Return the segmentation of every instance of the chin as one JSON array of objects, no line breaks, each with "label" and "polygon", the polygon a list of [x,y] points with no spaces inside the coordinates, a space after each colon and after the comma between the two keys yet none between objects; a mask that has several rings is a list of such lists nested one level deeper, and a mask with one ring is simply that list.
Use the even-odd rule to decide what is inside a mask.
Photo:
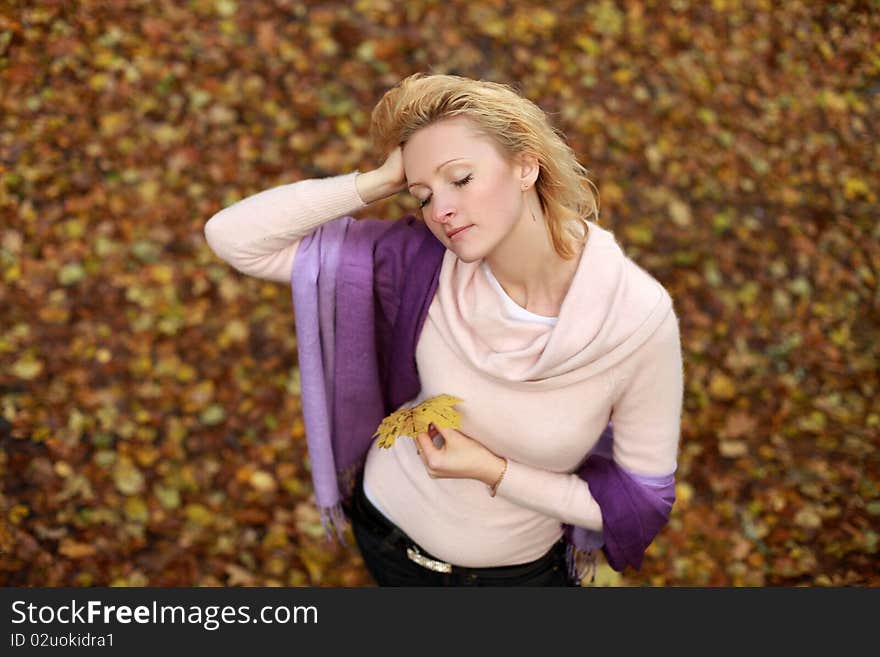
[{"label": "chin", "polygon": [[476,254],[466,253],[462,254],[458,253],[453,250],[453,253],[455,253],[459,260],[463,262],[468,264],[482,260],[485,256],[482,254]]},{"label": "chin", "polygon": [[447,246],[447,249],[456,255],[459,260],[465,263],[471,263],[478,262],[486,256],[486,250],[483,244],[465,243],[459,244],[454,242]]}]

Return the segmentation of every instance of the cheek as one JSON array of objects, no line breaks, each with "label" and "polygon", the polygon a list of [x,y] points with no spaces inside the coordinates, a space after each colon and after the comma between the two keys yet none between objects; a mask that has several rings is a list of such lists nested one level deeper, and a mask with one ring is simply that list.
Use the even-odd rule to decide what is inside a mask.
[{"label": "cheek", "polygon": [[481,196],[486,211],[485,216],[491,218],[493,224],[501,224],[505,226],[514,223],[519,213],[521,200],[506,180],[497,180],[483,192]]}]

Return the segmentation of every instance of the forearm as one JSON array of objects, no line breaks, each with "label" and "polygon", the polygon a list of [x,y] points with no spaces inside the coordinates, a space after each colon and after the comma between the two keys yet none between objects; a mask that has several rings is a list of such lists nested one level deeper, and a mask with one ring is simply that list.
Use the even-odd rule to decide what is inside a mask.
[{"label": "forearm", "polygon": [[384,172],[380,168],[362,173],[358,173],[355,179],[356,188],[358,194],[365,204],[369,204],[387,197],[402,190],[393,183],[389,182]]},{"label": "forearm", "polygon": [[[204,229],[207,242],[216,255],[243,273],[265,279],[281,282],[289,282],[296,249],[301,239],[328,221],[357,211],[367,204],[359,193],[356,179],[366,175],[356,172],[328,178],[309,179],[271,188],[245,198],[221,210],[209,219]],[[372,185],[364,185],[365,192],[376,193]]]},{"label": "forearm", "polygon": [[497,496],[502,496],[520,505],[558,519],[563,522],[598,531],[602,530],[602,514],[598,504],[590,493],[588,484],[575,474],[558,473],[531,466],[508,459],[508,468],[496,490]]}]

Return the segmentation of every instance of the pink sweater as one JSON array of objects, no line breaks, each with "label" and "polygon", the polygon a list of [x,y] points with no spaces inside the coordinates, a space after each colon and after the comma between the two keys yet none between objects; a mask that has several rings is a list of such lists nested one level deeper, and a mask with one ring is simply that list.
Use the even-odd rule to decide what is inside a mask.
[{"label": "pink sweater", "polygon": [[[448,249],[444,255],[437,289],[415,350],[423,390],[406,407],[443,392],[460,398],[461,430],[508,460],[508,469],[494,499],[483,482],[467,479],[431,479],[417,454],[414,441],[402,436],[390,449],[371,448],[365,465],[364,488],[372,502],[428,552],[451,563],[474,567],[516,564],[537,559],[561,536],[563,522],[600,531],[602,514],[585,481],[573,474],[613,415],[615,460],[625,469],[641,474],[665,475],[675,471],[682,408],[683,378],[678,322],[668,293],[655,279],[623,254],[612,233],[591,221],[590,234],[573,281],[556,319],[538,316],[517,305],[496,281],[485,261],[464,264]],[[355,186],[357,172],[277,186],[244,199],[216,213],[205,226],[206,239],[216,254],[244,274],[289,285],[298,242],[321,224],[366,207]]]}]

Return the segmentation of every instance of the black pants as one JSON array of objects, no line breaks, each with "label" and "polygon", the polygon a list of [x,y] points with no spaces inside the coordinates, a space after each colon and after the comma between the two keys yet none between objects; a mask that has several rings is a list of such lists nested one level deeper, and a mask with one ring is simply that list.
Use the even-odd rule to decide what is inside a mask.
[{"label": "black pants", "polygon": [[419,546],[369,502],[364,493],[362,477],[356,483],[352,499],[345,509],[351,521],[355,539],[367,568],[379,586],[577,586],[567,575],[564,539],[560,540],[543,556],[535,561],[519,565],[483,568],[468,568],[453,566],[450,573],[437,572],[411,561],[407,556],[407,548],[413,548],[429,558],[435,558]]}]

